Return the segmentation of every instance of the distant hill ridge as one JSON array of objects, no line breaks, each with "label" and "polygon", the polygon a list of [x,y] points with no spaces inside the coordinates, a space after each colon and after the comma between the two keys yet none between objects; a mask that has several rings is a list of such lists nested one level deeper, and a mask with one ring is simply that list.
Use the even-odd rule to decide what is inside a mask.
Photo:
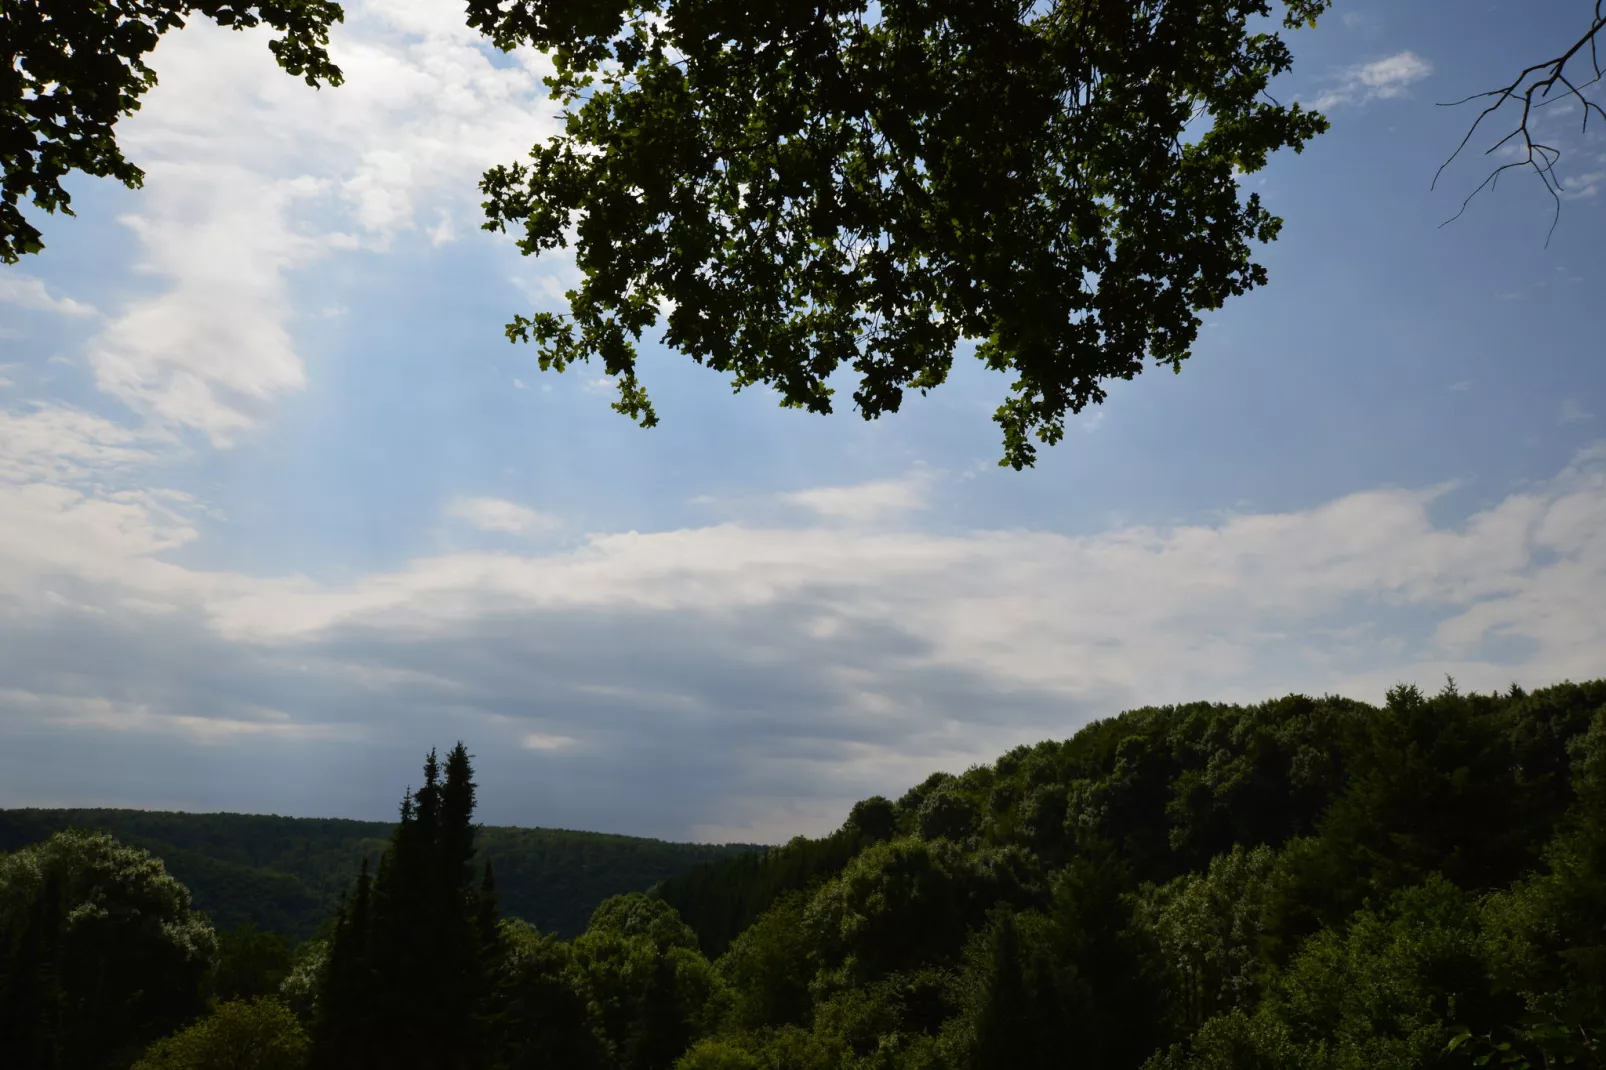
[{"label": "distant hill ridge", "polygon": [[[334,911],[341,893],[348,888],[363,856],[376,859],[395,826],[387,822],[224,813],[204,814],[124,809],[28,809],[0,809],[0,852],[14,851],[70,827],[101,830],[156,854],[191,891],[196,905],[208,912],[220,928],[247,921],[297,939],[309,938]],[[481,853],[493,861],[503,914],[521,917],[541,929],[568,937],[583,931],[592,910],[609,896],[646,889],[696,866],[764,848],[746,844],[694,844],[602,833],[536,828],[485,826],[480,833]]]}]

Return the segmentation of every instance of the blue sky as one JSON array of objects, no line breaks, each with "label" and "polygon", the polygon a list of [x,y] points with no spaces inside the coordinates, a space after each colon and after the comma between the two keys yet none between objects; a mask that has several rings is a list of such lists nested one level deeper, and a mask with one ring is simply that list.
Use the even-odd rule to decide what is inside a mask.
[{"label": "blue sky", "polygon": [[1606,380],[1598,332],[1606,142],[1557,107],[1542,120],[1562,147],[1567,199],[1547,248],[1552,205],[1532,177],[1516,175],[1442,228],[1488,165],[1469,158],[1428,186],[1473,113],[1435,105],[1494,85],[1580,32],[1585,3],[1341,2],[1319,28],[1294,35],[1299,64],[1275,92],[1325,108],[1333,131],[1246,180],[1287,223],[1263,256],[1272,283],[1212,314],[1186,370],[1121,383],[1028,473],[997,469],[1000,381],[961,359],[951,383],[880,422],[786,412],[671,353],[649,350],[643,374],[664,422],[645,432],[614,413],[596,370],[547,375],[500,333],[512,313],[551,304],[574,276],[565,260],[530,260],[478,226],[476,176],[554,129],[537,55],[494,56],[445,3],[353,2],[333,44],[348,84],[316,93],[274,69],[263,38],[196,25],[164,41],[154,60],[163,81],[121,137],[148,175],[144,190],[75,181],[76,218],[43,219],[48,249],[0,276],[0,805],[122,805],[371,817],[390,814],[425,748],[463,738],[478,756],[484,820],[689,838],[774,840],[834,828],[852,802],[1148,702],[1259,699],[1296,690],[1377,699],[1396,681],[1530,687],[1606,673]]}]

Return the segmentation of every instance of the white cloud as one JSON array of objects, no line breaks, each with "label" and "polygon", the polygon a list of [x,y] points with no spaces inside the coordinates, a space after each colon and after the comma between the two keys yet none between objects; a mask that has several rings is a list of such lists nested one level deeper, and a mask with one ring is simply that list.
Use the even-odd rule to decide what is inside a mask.
[{"label": "white cloud", "polygon": [[1558,422],[1563,425],[1571,423],[1587,421],[1594,419],[1594,414],[1586,409],[1578,399],[1570,397],[1563,400],[1560,405],[1558,415]]},{"label": "white cloud", "polygon": [[119,310],[87,351],[99,387],[160,425],[196,429],[221,447],[269,419],[274,402],[306,387],[291,290],[300,273],[320,260],[352,249],[384,249],[409,231],[436,245],[455,239],[455,219],[478,214],[477,178],[485,166],[519,156],[551,126],[540,78],[550,65],[527,50],[500,61],[456,11],[415,0],[373,0],[347,7],[347,22],[335,29],[330,50],[347,75],[346,85],[314,91],[275,67],[263,33],[234,33],[199,22],[164,38],[155,60],[162,79],[139,113],[120,127],[120,140],[148,174],[126,222],[142,246],[141,270],[160,281],[162,289]]},{"label": "white cloud", "polygon": [[448,515],[464,520],[480,530],[516,534],[526,534],[550,530],[559,525],[555,518],[509,501],[493,498],[458,498],[447,506]]},{"label": "white cloud", "polygon": [[1347,68],[1342,74],[1338,84],[1323,91],[1312,104],[1317,110],[1325,110],[1349,104],[1363,104],[1376,100],[1401,96],[1412,85],[1430,76],[1433,71],[1432,64],[1410,51],[1403,51],[1381,59]]},{"label": "white cloud", "polygon": [[1410,85],[1427,77],[1432,73],[1431,64],[1409,51],[1404,51],[1354,69],[1357,80],[1370,91],[1381,97],[1389,97],[1397,95]]},{"label": "white cloud", "polygon": [[521,738],[520,743],[527,749],[542,751],[562,750],[573,746],[577,742],[573,737],[538,733],[528,733]]},{"label": "white cloud", "polygon": [[249,717],[230,717],[177,715],[151,708],[148,704],[120,702],[108,699],[61,695],[42,695],[15,689],[0,688],[0,709],[9,708],[46,716],[55,725],[119,733],[178,733],[204,745],[253,738],[290,736],[298,741],[343,739],[351,736],[334,726],[298,724],[282,711],[270,709],[254,709]]},{"label": "white cloud", "polygon": [[1567,177],[1561,193],[1565,199],[1590,199],[1597,196],[1606,180],[1606,170],[1595,170]]},{"label": "white cloud", "polygon": [[456,240],[457,234],[452,217],[449,213],[442,211],[434,228],[430,228],[428,232],[430,243],[435,246],[448,244]]},{"label": "white cloud", "polygon": [[[449,732],[472,740],[515,797],[532,776],[579,809],[570,817],[503,812],[500,819],[632,828],[668,835],[779,837],[836,824],[853,797],[905,787],[934,768],[955,768],[1134,705],[1191,699],[1253,700],[1297,689],[1376,699],[1398,679],[1435,680],[1448,671],[1473,688],[1599,676],[1606,642],[1606,447],[1587,451],[1556,477],[1453,525],[1433,521],[1437,490],[1369,490],[1299,512],[1246,514],[1172,528],[1122,526],[1076,538],[1044,531],[989,531],[936,535],[901,528],[837,526],[836,519],[886,518],[923,500],[911,480],[795,493],[818,519],[792,527],[738,521],[655,533],[601,533],[562,553],[444,553],[344,582],[207,570],[173,563],[172,553],[197,541],[184,499],[53,483],[26,445],[0,488],[0,676],[0,731],[86,730],[116,718],[129,735],[185,739],[361,739],[366,747]],[[460,516],[510,528],[527,523],[524,507],[492,499],[466,499]],[[86,418],[79,454],[140,449]]]},{"label": "white cloud", "polygon": [[73,407],[43,404],[20,411],[0,410],[0,480],[74,480],[93,474],[103,477],[115,471],[142,466],[155,461],[158,449],[171,444],[166,437],[152,431],[128,428],[101,417]]},{"label": "white cloud", "polygon": [[54,297],[41,280],[7,268],[0,268],[0,303],[12,304],[26,309],[51,312],[71,317],[92,317],[99,314],[92,306],[67,297]]},{"label": "white cloud", "polygon": [[139,234],[146,251],[145,270],[171,282],[165,292],[127,307],[88,346],[97,386],[162,425],[195,428],[222,446],[259,424],[273,399],[304,388],[306,375],[289,330],[290,304],[284,274],[319,254],[319,242],[291,230],[289,219],[294,203],[313,192],[306,182],[264,181],[243,167],[161,163],[148,165],[141,215],[124,220]]},{"label": "white cloud", "polygon": [[927,508],[932,479],[930,473],[917,471],[901,479],[872,482],[848,486],[814,488],[776,495],[781,502],[805,509],[821,517],[837,520],[861,522],[894,518],[909,512]]}]

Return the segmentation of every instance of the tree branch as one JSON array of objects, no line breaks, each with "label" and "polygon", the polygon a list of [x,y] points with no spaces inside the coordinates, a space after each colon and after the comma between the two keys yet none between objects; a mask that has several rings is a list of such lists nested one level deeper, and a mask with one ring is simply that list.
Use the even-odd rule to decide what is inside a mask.
[{"label": "tree branch", "polygon": [[[1495,188],[1501,175],[1512,169],[1527,169],[1537,175],[1554,202],[1554,217],[1546,241],[1547,246],[1559,220],[1563,187],[1554,167],[1561,157],[1560,148],[1535,140],[1530,125],[1536,109],[1574,97],[1583,106],[1581,132],[1586,132],[1592,112],[1606,120],[1606,111],[1583,91],[1603,80],[1597,37],[1606,26],[1605,0],[1595,0],[1592,20],[1586,31],[1566,50],[1554,58],[1525,67],[1508,85],[1440,105],[1444,107],[1457,107],[1476,100],[1491,100],[1475,119],[1454,151],[1437,169],[1432,185],[1434,189],[1446,169],[1463,153],[1485,122],[1514,101],[1520,109],[1516,126],[1482,153],[1489,157],[1516,141],[1522,156],[1518,159],[1495,167],[1463,201],[1458,211],[1440,226],[1447,225],[1463,215],[1471,201],[1482,191]],[[1567,74],[1567,67],[1587,51],[1588,80],[1578,83]],[[1563,91],[1551,96],[1559,86]]]}]

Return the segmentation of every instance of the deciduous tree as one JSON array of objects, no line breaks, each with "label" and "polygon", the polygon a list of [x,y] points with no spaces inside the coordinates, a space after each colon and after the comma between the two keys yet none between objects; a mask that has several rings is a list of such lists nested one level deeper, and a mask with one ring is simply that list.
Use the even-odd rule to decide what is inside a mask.
[{"label": "deciduous tree", "polygon": [[205,1010],[207,981],[215,963],[216,937],[204,917],[191,910],[188,889],[167,874],[160,859],[102,833],[69,830],[0,860],[0,1053],[8,1064],[35,1070],[88,1070],[126,1066],[147,1045]]},{"label": "deciduous tree", "polygon": [[[564,311],[516,316],[508,337],[537,343],[543,369],[598,357],[620,390],[615,408],[650,427],[658,418],[638,375],[638,341],[662,322],[664,344],[727,376],[736,389],[766,383],[788,407],[831,412],[841,369],[853,379],[853,403],[866,419],[897,411],[908,391],[926,392],[946,380],[961,340],[975,339],[979,359],[1012,380],[998,412],[1006,464],[1020,468],[1063,435],[1066,415],[1103,400],[1107,381],[1135,377],[1149,361],[1179,370],[1208,310],[1267,281],[1251,247],[1276,237],[1281,221],[1238,181],[1281,147],[1298,149],[1327,126],[1321,115],[1267,97],[1267,82],[1293,62],[1284,40],[1259,20],[1272,13],[1271,0],[831,0],[818,4],[705,0],[469,0],[469,21],[504,49],[530,44],[554,55],[553,98],[566,109],[564,132],[531,150],[529,161],[492,168],[483,179],[489,229],[514,228],[527,255],[572,245],[582,277]],[[1286,25],[1312,21],[1328,0],[1287,0]]]}]

